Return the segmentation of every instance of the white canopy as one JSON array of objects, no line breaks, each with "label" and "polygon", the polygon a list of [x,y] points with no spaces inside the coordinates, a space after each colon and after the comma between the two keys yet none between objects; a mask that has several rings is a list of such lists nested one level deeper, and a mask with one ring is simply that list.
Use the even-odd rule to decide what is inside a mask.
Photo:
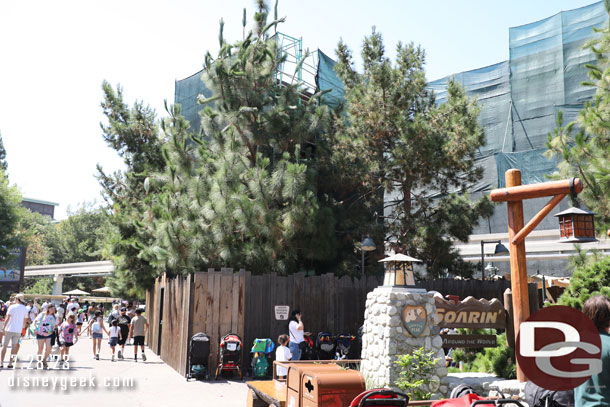
[{"label": "white canopy", "polygon": [[383,259],[378,262],[421,262],[421,260],[416,259],[406,255],[398,253]]},{"label": "white canopy", "polygon": [[110,288],[106,286],[96,289],[92,290],[92,292],[110,293]]},{"label": "white canopy", "polygon": [[89,293],[78,289],[74,289],[76,290],[67,291],[69,292],[64,292],[63,295],[89,295]]}]

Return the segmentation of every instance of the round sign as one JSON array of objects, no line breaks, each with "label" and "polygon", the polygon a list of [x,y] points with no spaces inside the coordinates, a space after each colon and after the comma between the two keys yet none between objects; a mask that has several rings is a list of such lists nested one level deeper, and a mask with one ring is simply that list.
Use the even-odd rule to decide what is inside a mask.
[{"label": "round sign", "polygon": [[521,324],[516,341],[516,354],[518,362],[527,379],[544,389],[560,391],[572,389],[579,386],[595,374],[601,372],[601,339],[598,331],[592,321],[580,311],[566,306],[551,306],[537,311]]}]

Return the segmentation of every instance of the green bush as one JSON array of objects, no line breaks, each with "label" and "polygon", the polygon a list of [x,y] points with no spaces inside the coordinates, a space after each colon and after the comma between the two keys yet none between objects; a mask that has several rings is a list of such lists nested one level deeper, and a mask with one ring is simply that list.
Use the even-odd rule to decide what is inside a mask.
[{"label": "green bush", "polygon": [[558,304],[572,307],[578,309],[582,309],[582,306],[586,300],[595,295],[602,294],[610,297],[610,257],[605,257],[593,262],[582,262],[575,267],[571,280],[569,285],[559,299]]},{"label": "green bush", "polygon": [[514,351],[508,347],[505,333],[497,336],[497,347],[490,347],[475,351],[471,349],[457,349],[452,352],[453,361],[462,362],[462,372],[482,372],[493,373],[500,377],[507,379],[516,379],[516,368]]},{"label": "green bush", "polygon": [[393,384],[409,395],[410,400],[428,400],[431,396],[431,392],[422,390],[422,385],[426,384],[428,389],[431,382],[430,378],[434,374],[437,362],[441,359],[435,358],[435,352],[426,352],[424,348],[419,348],[411,354],[402,355],[395,363],[401,369],[398,380]]}]

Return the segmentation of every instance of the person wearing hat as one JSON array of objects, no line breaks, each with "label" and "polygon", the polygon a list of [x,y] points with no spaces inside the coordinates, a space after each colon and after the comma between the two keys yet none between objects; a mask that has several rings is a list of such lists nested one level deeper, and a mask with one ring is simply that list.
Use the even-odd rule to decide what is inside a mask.
[{"label": "person wearing hat", "polygon": [[19,348],[19,341],[21,334],[26,322],[29,322],[28,310],[25,305],[25,299],[23,294],[19,294],[15,296],[15,303],[9,307],[6,316],[3,333],[4,333],[4,340],[2,350],[0,356],[0,368],[3,368],[4,359],[10,342],[11,344],[11,356],[10,356],[8,368],[13,368],[13,363],[16,359]]},{"label": "person wearing hat", "polygon": [[121,348],[119,349],[118,356],[119,359],[124,359],[124,354],[125,344],[129,335],[131,319],[126,313],[127,309],[123,306],[120,310],[120,314],[118,318],[118,325],[120,329],[121,333],[118,343]]}]

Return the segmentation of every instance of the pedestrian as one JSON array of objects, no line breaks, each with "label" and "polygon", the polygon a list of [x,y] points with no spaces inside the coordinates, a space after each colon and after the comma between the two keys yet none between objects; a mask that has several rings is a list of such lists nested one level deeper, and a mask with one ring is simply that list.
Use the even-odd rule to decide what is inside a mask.
[{"label": "pedestrian", "polygon": [[[97,310],[95,303],[91,303],[87,310],[87,320],[88,324],[90,323],[90,322],[94,317]],[[91,334],[91,332],[90,325],[87,326],[87,335],[90,336]]]},{"label": "pedestrian", "polygon": [[145,347],[145,333],[149,328],[149,324],[146,317],[142,316],[142,310],[138,308],[135,312],[136,316],[131,320],[129,333],[129,337],[133,337],[134,353],[134,361],[137,362],[137,354],[138,346],[142,347],[141,348],[141,352],[142,360],[146,362]]},{"label": "pedestrian", "polygon": [[51,353],[52,347],[51,341],[54,334],[55,334],[58,323],[56,315],[56,308],[54,304],[49,304],[45,313],[40,313],[34,323],[36,334],[36,338],[38,342],[38,362],[42,362],[43,368],[47,370],[47,359]]},{"label": "pedestrian", "polygon": [[89,304],[88,300],[85,300],[85,301],[81,309],[82,309],[84,316],[83,314],[84,321],[82,322],[87,322],[88,320],[88,314]]},{"label": "pedestrian", "polygon": [[84,320],[86,314],[83,311],[83,309],[79,309],[77,314],[76,317],[76,324],[78,331],[78,335],[82,335],[81,334],[82,327]]},{"label": "pedestrian", "polygon": [[76,312],[80,307],[76,299],[77,298],[72,297],[66,307],[66,310],[68,313],[73,312],[71,313],[76,313]]},{"label": "pedestrian", "polygon": [[291,318],[289,324],[289,331],[290,337],[289,348],[292,355],[292,361],[301,359],[302,350],[307,344],[304,338],[304,324],[303,324],[300,310],[296,309],[292,311]]},{"label": "pedestrian", "polygon": [[63,321],[65,316],[66,316],[66,312],[65,308],[60,305],[61,306],[57,307],[57,314],[58,322],[60,325]]},{"label": "pedestrian", "polygon": [[9,360],[8,368],[12,368],[13,364],[16,360],[19,349],[19,342],[23,328],[28,320],[28,312],[25,304],[24,294],[19,294],[14,297],[15,303],[8,307],[3,329],[4,337],[3,347],[0,356],[0,367],[2,369],[6,352],[10,342],[11,346],[11,353]]},{"label": "pedestrian", "polygon": [[118,318],[118,325],[121,330],[122,335],[119,339],[118,343],[121,348],[119,349],[118,354],[118,359],[124,359],[124,352],[125,344],[129,335],[130,325],[131,319],[126,313],[126,308],[124,307],[120,309],[120,314]]},{"label": "pedestrian", "polygon": [[4,334],[4,327],[6,315],[8,308],[8,307],[1,299],[0,301],[0,343],[1,345]]},{"label": "pedestrian", "polygon": [[96,311],[95,316],[90,320],[88,328],[91,333],[94,359],[99,360],[99,355],[101,346],[101,342],[103,338],[103,333],[101,332],[106,332],[108,334],[104,325],[103,319],[101,311]]},{"label": "pedestrian", "polygon": [[74,315],[69,315],[66,321],[61,325],[59,330],[60,334],[60,358],[59,365],[61,366],[64,362],[68,362],[70,347],[74,345],[78,341],[79,333],[75,324],[75,319]]},{"label": "pedestrian", "polygon": [[[115,359],[115,349],[118,342],[123,338],[121,330],[119,326],[119,321],[116,319],[114,319],[110,328],[109,337],[109,345],[112,351],[112,357],[111,359],[114,363]],[[121,358],[121,352],[119,349],[119,358]]]},{"label": "pedestrian", "polygon": [[[289,339],[288,335],[283,334],[278,337],[278,342],[280,345],[276,350],[276,361],[281,362],[290,361],[292,358],[292,353],[288,347]],[[287,368],[282,366],[278,365],[276,369],[278,379],[283,379],[287,374]]]},{"label": "pedestrian", "polygon": [[603,295],[598,295],[592,297],[585,302],[583,306],[583,313],[592,320],[599,332],[601,339],[601,356],[602,370],[598,373],[593,375],[585,382],[574,390],[575,407],[585,407],[610,406],[610,299]]}]

